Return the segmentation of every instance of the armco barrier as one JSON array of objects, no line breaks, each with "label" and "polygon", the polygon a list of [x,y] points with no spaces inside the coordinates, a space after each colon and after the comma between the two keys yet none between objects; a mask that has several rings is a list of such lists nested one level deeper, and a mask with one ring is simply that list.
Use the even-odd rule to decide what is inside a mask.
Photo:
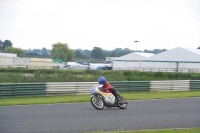
[{"label": "armco barrier", "polygon": [[[69,94],[90,94],[90,91],[93,85],[97,84],[97,82],[53,82],[51,83],[47,83],[46,86],[46,94],[49,95]],[[150,89],[150,82],[148,81],[123,81],[117,82],[117,81],[115,82],[110,82],[111,85],[115,87],[118,91],[122,92],[135,91],[149,91]]]},{"label": "armco barrier", "polygon": [[152,88],[149,90],[154,91],[189,91],[190,89],[190,81],[188,80],[166,80],[162,81],[152,81],[150,82],[151,86],[150,88]]},{"label": "armco barrier", "polygon": [[0,97],[10,97],[27,96],[35,96],[44,95],[46,94],[45,89],[46,91],[46,83],[14,83],[12,84],[0,84]]},{"label": "armco barrier", "polygon": [[50,82],[46,84],[46,94],[48,95],[52,95],[67,94],[89,94],[91,89],[94,84],[98,84],[95,82]]},{"label": "armco barrier", "polygon": [[[48,95],[57,95],[78,94],[90,94],[90,89],[91,89],[93,85],[97,84],[97,82],[50,82],[46,83],[37,83],[9,84],[0,84],[0,98],[7,97],[31,96]],[[165,80],[161,81],[115,81],[110,82],[111,85],[115,87],[118,91],[122,92],[135,91],[185,91],[196,90],[200,90],[200,80]]]},{"label": "armco barrier", "polygon": [[118,91],[122,92],[135,91],[149,91],[150,89],[150,81],[119,81],[121,82],[115,81],[117,82],[110,82],[111,85],[115,87]]},{"label": "armco barrier", "polygon": [[200,80],[191,80],[190,83],[190,90],[200,90]]}]

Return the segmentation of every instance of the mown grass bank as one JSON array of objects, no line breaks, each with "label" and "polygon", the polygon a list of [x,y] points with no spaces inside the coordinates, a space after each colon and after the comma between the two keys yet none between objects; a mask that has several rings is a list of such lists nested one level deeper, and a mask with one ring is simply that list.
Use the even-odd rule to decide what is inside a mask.
[{"label": "mown grass bank", "polygon": [[[68,103],[85,102],[89,102],[90,100],[90,95],[67,95],[63,96],[50,96],[34,97],[30,97],[12,98],[1,98],[0,101],[0,106],[19,105],[23,105],[42,104],[49,104],[64,103]],[[156,99],[172,98],[176,98],[195,97],[200,97],[200,91],[184,91],[182,92],[135,92],[121,93],[121,94],[125,99],[130,100],[141,100]]]},{"label": "mown grass bank", "polygon": [[149,72],[129,71],[121,71],[105,70],[101,71],[93,70],[55,70],[57,69],[51,70],[46,70],[28,69],[0,68],[0,83],[28,83],[49,82],[96,82],[97,80],[100,76],[104,76],[109,81],[143,81],[164,80],[200,80],[200,73],[180,73],[160,72]]}]

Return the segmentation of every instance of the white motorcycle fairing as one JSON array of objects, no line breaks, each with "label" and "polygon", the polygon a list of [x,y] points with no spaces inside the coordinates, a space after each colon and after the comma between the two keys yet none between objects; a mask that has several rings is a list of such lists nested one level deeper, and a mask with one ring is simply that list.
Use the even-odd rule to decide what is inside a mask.
[{"label": "white motorcycle fairing", "polygon": [[115,97],[112,93],[108,93],[102,92],[99,88],[103,87],[102,86],[102,85],[97,84],[93,86],[91,90],[91,96],[90,101],[94,108],[99,109],[97,110],[101,110],[105,107],[104,106],[109,108],[114,107],[119,107],[121,109],[126,109],[128,102],[126,102],[126,101],[118,92],[118,98],[121,100],[118,102],[116,102],[116,98]]},{"label": "white motorcycle fairing", "polygon": [[113,107],[115,103],[115,99],[116,99],[114,95],[111,93],[106,93],[99,90],[98,87],[96,87],[93,94],[94,94],[94,95],[93,95],[90,97],[94,96],[95,94],[96,93],[102,95],[104,102],[105,106],[108,107]]},{"label": "white motorcycle fairing", "polygon": [[109,108],[114,107],[119,107],[121,109],[126,109],[128,102],[126,102],[126,101],[118,92],[118,97],[120,100],[121,101],[116,103],[116,99],[114,95],[112,93],[108,93],[102,92],[99,88],[103,87],[102,86],[102,85],[97,84],[93,86],[91,90],[91,96],[90,101],[94,108],[99,109],[97,110],[101,110],[105,107],[104,106]]}]

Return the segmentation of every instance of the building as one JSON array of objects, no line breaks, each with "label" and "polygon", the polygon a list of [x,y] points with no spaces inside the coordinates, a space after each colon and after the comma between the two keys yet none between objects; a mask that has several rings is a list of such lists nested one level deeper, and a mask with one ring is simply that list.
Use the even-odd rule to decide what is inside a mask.
[{"label": "building", "polygon": [[155,54],[150,53],[138,52],[133,52],[128,54],[114,59],[113,64],[113,70],[132,70],[136,68],[139,68],[140,66],[140,64],[141,60],[146,59],[149,57],[153,56]]},{"label": "building", "polygon": [[188,48],[184,48],[179,47],[163,52],[150,57],[146,59],[143,59],[140,65],[141,69],[145,70],[150,69],[154,71],[159,71],[178,72],[200,72],[200,49]]},{"label": "building", "polygon": [[3,67],[8,67],[12,66],[13,60],[13,58],[17,57],[17,54],[5,53],[0,53],[0,65],[1,69]]},{"label": "building", "polygon": [[114,60],[113,65],[113,70],[137,70],[142,71],[169,72],[195,72],[199,73],[200,71],[200,49],[188,48],[184,48],[178,47],[173,49],[172,49],[155,55],[147,53],[142,53],[134,52],[118,58]]},{"label": "building", "polygon": [[29,61],[27,66],[29,70],[30,69],[52,69],[54,67],[53,62],[53,60],[48,58],[30,58],[30,61]]}]

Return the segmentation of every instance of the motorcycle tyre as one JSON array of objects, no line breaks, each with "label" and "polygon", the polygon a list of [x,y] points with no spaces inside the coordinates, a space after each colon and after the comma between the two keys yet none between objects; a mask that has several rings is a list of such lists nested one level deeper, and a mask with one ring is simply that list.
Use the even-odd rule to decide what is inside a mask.
[{"label": "motorcycle tyre", "polygon": [[[96,96],[94,96],[90,98],[90,103],[91,101],[92,106],[98,110],[102,110],[104,107],[104,103],[103,99],[100,98]],[[101,101],[103,105],[101,108],[97,107],[93,102],[92,100],[94,97],[99,98]]]},{"label": "motorcycle tyre", "polygon": [[[119,108],[122,109],[126,109],[127,105],[127,102],[125,107],[120,106],[120,103],[116,103]],[[119,97],[121,100],[119,101],[123,100],[125,103],[126,101],[120,94]]]}]

